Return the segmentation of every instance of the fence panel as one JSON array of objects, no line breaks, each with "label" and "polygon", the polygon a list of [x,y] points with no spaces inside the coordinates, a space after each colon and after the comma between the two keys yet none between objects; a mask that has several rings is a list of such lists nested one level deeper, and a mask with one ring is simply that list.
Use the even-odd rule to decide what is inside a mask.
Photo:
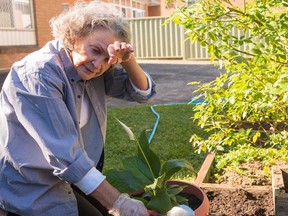
[{"label": "fence panel", "polygon": [[166,17],[147,17],[143,18],[129,19],[131,31],[132,31],[132,43],[135,48],[135,56],[139,59],[209,59],[206,48],[201,47],[197,42],[193,45],[188,41],[184,42],[185,36],[183,27],[172,23],[164,24]]},{"label": "fence panel", "polygon": [[165,17],[156,17],[150,18],[143,18],[129,19],[131,31],[132,31],[132,43],[135,48],[135,56],[139,59],[151,59],[155,58],[159,59],[164,58],[183,58],[183,54],[181,46],[183,46],[183,31],[181,27],[171,23],[164,25]]},{"label": "fence panel", "polygon": [[[171,23],[163,25],[165,21],[166,17],[145,17],[143,18],[129,19],[131,29],[132,33],[132,43],[135,48],[135,56],[139,59],[182,59],[187,60],[191,59],[196,60],[206,60],[210,59],[207,48],[201,46],[197,41],[193,44],[188,40],[184,42],[185,39],[184,28],[181,26]],[[240,37],[244,33],[236,29],[232,29],[230,34]],[[243,50],[248,47],[245,43],[238,49]]]}]

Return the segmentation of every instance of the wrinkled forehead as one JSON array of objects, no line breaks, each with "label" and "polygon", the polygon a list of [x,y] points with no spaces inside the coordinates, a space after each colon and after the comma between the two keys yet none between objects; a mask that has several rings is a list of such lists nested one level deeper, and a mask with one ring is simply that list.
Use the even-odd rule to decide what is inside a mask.
[{"label": "wrinkled forehead", "polygon": [[106,50],[109,45],[115,43],[113,42],[118,41],[122,42],[122,40],[116,37],[113,32],[110,31],[112,30],[103,29],[99,30],[99,29],[92,32],[81,40],[80,39],[80,43],[83,43],[83,45],[87,45],[97,47]]}]

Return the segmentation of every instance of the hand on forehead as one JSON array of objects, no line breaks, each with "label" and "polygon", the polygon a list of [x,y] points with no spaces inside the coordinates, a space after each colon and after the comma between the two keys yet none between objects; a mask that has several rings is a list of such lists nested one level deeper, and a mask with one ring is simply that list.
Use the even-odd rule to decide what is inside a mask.
[{"label": "hand on forehead", "polygon": [[116,41],[114,43],[109,45],[107,49],[109,57],[110,57],[108,63],[111,64],[121,63],[127,61],[131,58],[131,56],[134,51],[134,49],[132,45],[128,43],[124,42]]}]

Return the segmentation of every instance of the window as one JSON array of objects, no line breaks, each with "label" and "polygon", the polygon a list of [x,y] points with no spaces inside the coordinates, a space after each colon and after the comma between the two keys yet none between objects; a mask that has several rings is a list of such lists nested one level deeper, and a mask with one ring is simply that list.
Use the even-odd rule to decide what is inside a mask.
[{"label": "window", "polygon": [[138,9],[133,9],[133,18],[135,18],[144,17],[145,15],[145,11],[143,10],[138,10],[140,9],[136,10]]},{"label": "window", "polygon": [[36,45],[36,40],[33,20],[32,5],[32,0],[0,0],[0,46],[23,45]]},{"label": "window", "polygon": [[124,17],[128,18],[132,18],[143,17],[145,16],[145,5],[144,3],[139,1],[140,2],[135,2],[131,0],[115,0],[111,3],[117,8],[121,9],[122,13],[123,13]]},{"label": "window", "polygon": [[1,0],[0,3],[0,28],[5,28],[26,29],[31,29],[33,28],[32,21],[31,4],[30,0]]},{"label": "window", "polygon": [[121,8],[123,16],[126,17],[127,17],[126,8]]},{"label": "window", "polygon": [[0,27],[13,27],[14,25],[13,11],[11,1],[9,0],[2,0],[0,3]]}]

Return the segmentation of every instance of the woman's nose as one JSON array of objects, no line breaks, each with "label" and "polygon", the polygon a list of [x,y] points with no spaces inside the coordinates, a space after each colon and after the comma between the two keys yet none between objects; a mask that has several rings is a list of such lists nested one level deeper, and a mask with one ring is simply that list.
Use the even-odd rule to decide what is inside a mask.
[{"label": "woman's nose", "polygon": [[100,59],[102,58],[96,58],[98,59],[94,59],[92,62],[92,63],[94,67],[94,68],[98,68],[101,67],[103,60]]}]

